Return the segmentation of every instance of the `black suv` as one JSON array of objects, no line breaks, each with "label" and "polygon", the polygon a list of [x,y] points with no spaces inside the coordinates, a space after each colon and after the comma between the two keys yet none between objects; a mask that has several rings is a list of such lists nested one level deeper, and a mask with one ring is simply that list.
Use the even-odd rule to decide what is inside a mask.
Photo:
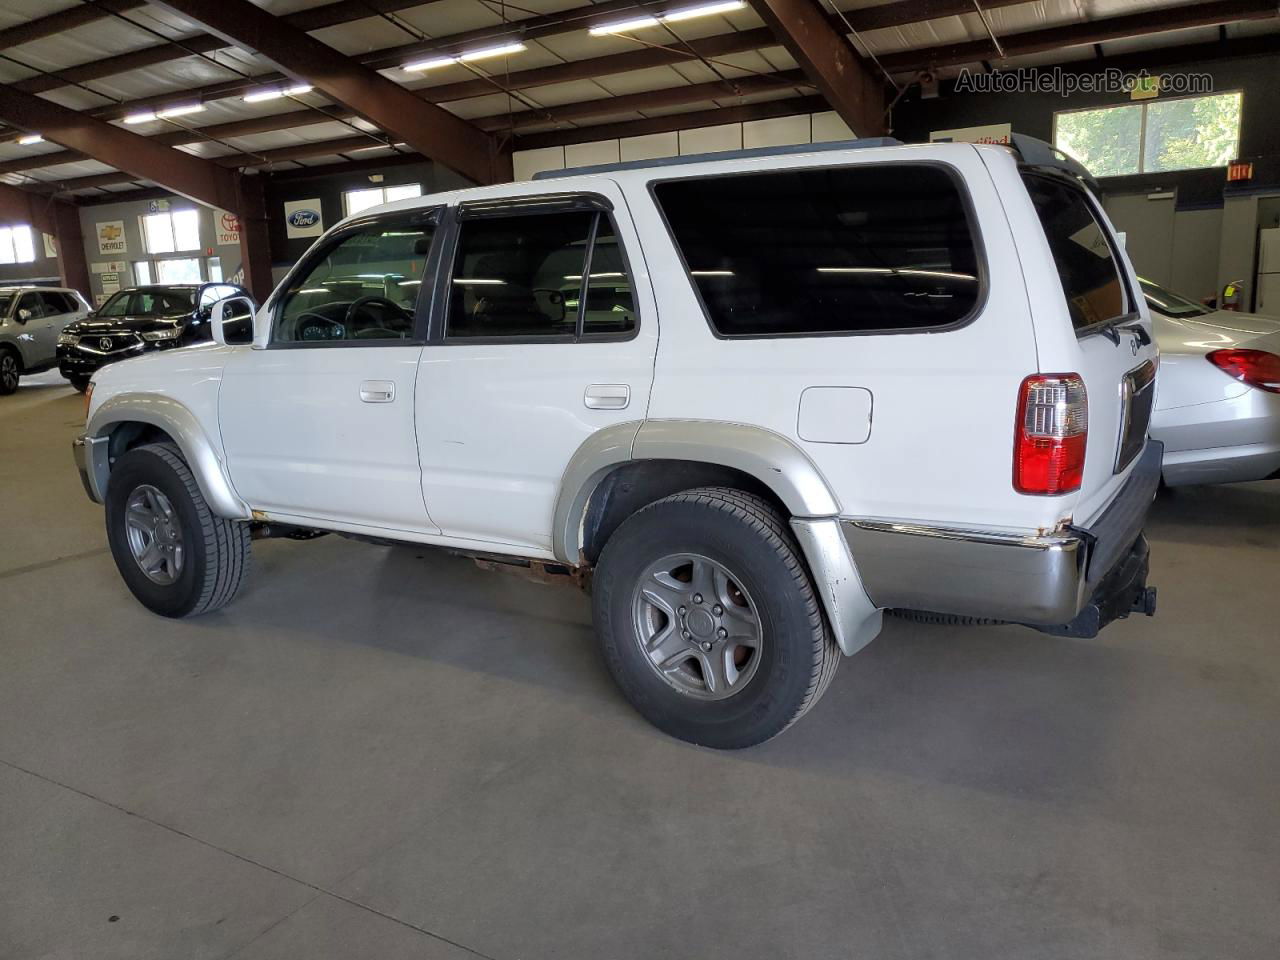
[{"label": "black suv", "polygon": [[216,282],[200,284],[175,284],[138,286],[118,292],[85,319],[67,325],[58,338],[57,355],[60,372],[77,390],[84,391],[94,371],[105,364],[132,357],[151,350],[170,348],[212,340],[209,321],[212,305],[230,296],[249,296],[244,289],[234,284]]}]

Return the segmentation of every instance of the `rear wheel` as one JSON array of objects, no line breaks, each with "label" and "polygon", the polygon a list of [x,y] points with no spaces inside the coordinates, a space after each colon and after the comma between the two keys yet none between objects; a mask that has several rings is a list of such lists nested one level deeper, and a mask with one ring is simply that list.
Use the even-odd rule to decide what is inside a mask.
[{"label": "rear wheel", "polygon": [[12,349],[0,348],[0,395],[11,395],[17,390],[20,378],[21,368],[18,356]]},{"label": "rear wheel", "polygon": [[159,443],[134,448],[121,457],[110,474],[105,504],[108,540],[118,571],[139,602],[162,616],[180,618],[209,612],[231,602],[244,584],[250,564],[250,530],[248,524],[214,516],[175,444]]},{"label": "rear wheel", "polygon": [[78,392],[83,393],[87,391],[90,381],[90,377],[78,376],[73,375],[68,377],[69,384]]},{"label": "rear wheel", "polygon": [[830,684],[840,657],[796,545],[782,517],[764,499],[730,488],[703,488],[670,496],[641,510],[623,523],[608,541],[594,573],[592,599],[597,632],[608,667],[626,697],[646,719],[673,736],[702,745],[731,749],[755,745],[780,733],[811,708]]}]

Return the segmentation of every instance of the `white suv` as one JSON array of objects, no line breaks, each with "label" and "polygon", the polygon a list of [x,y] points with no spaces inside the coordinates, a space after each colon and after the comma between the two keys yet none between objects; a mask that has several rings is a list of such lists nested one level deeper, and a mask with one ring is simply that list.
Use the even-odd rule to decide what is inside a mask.
[{"label": "white suv", "polygon": [[718,747],[746,747],[779,733],[818,701],[839,661],[876,637],[886,608],[932,618],[1004,620],[1059,634],[1090,636],[1110,620],[1154,607],[1141,528],[1159,477],[1160,449],[1146,438],[1157,358],[1139,285],[1080,169],[1034,140],[1003,146],[850,143],[624,164],[398,202],[341,223],[321,238],[256,314],[246,299],[227,300],[215,311],[215,345],[136,359],[99,371],[77,457],[90,496],[105,504],[109,541],[121,575],[142,604],[167,617],[201,614],[229,602],[244,583],[252,536],[337,531],[360,538],[429,544],[589,582],[603,656],[625,695],[646,718],[677,737]]}]

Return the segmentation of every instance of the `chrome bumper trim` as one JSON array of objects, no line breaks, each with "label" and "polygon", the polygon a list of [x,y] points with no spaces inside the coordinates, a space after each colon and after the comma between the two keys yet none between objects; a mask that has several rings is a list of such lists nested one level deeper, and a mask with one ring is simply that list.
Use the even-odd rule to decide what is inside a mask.
[{"label": "chrome bumper trim", "polygon": [[78,437],[72,443],[73,455],[83,486],[89,498],[98,503],[104,502],[109,471],[108,447],[109,437],[91,437],[86,434]]}]

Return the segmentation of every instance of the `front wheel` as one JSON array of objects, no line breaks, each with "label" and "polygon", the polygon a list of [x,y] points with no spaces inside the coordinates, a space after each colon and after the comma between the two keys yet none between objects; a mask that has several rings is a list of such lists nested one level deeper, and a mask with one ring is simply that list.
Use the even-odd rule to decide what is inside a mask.
[{"label": "front wheel", "polygon": [[250,530],[248,524],[214,516],[177,447],[170,442],[140,446],[122,455],[110,475],[105,502],[108,540],[117,568],[136,598],[147,608],[165,617],[182,618],[212,611],[232,601],[245,582],[250,564]]},{"label": "front wheel", "polygon": [[18,387],[20,376],[20,366],[17,355],[10,349],[0,349],[0,395],[9,395],[15,393]]},{"label": "front wheel", "polygon": [[778,735],[812,707],[830,684],[840,657],[797,547],[782,517],[763,498],[728,488],[702,488],[670,496],[642,509],[622,524],[606,544],[593,577],[593,613],[607,667],[629,701],[645,718],[669,734],[689,742],[725,749],[749,747]]}]

